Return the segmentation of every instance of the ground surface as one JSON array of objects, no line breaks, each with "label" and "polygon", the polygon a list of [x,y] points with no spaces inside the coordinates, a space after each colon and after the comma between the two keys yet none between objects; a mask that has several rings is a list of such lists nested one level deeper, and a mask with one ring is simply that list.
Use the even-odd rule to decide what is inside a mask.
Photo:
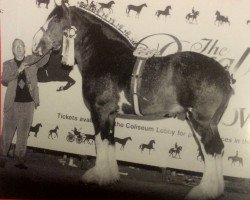
[{"label": "ground surface", "polygon": [[[4,169],[0,167],[0,198],[45,199],[99,199],[103,200],[105,199],[126,200],[149,199],[158,200],[165,199],[176,200],[174,199],[182,200],[191,188],[192,185],[196,185],[199,180],[199,176],[188,175],[171,170],[172,171],[166,171],[164,179],[160,170],[140,167],[126,163],[120,163],[121,181],[114,185],[102,188],[95,185],[86,185],[79,183],[80,177],[84,172],[86,167],[90,167],[93,163],[90,161],[81,162],[76,156],[75,162],[79,167],[77,168],[68,166],[66,162],[64,166],[57,160],[63,156],[41,152],[35,152],[29,149],[28,153],[27,170],[21,170],[14,167],[15,161],[11,158]],[[242,179],[234,179],[226,178],[226,191],[224,196],[219,200],[250,200],[250,181]],[[80,166],[84,167],[81,170]]]}]

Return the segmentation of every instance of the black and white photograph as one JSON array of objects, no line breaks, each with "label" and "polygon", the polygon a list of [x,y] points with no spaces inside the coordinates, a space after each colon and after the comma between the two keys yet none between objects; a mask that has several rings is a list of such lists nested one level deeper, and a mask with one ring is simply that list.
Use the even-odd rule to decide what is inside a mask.
[{"label": "black and white photograph", "polygon": [[43,199],[156,200],[250,200],[250,20],[250,1],[246,0],[186,0],[6,0],[0,0],[1,117],[0,152],[0,199]]}]

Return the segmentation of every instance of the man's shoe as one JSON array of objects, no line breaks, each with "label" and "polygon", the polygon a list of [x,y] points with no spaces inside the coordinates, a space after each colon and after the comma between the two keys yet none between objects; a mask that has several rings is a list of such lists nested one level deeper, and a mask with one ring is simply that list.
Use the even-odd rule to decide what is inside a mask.
[{"label": "man's shoe", "polygon": [[14,166],[20,169],[25,169],[25,171],[28,167],[25,165],[21,163],[22,164],[17,164]]}]

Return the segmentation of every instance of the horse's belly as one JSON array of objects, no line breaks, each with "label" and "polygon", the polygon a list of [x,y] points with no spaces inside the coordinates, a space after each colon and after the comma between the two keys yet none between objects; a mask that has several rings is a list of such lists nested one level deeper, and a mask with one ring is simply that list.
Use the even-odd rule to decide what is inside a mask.
[{"label": "horse's belly", "polygon": [[[130,103],[130,102],[125,96],[125,95],[124,91],[123,91],[119,93],[118,112],[119,116],[122,116],[126,118],[134,118],[138,115],[140,115],[145,118],[152,119],[160,119],[166,116],[174,116],[177,114],[183,113],[185,109],[181,106],[180,106],[176,99],[176,96],[171,89],[169,89],[163,94],[158,94],[157,97],[150,99],[145,99],[147,98],[142,96],[138,96],[139,101],[137,105]],[[135,109],[136,110],[137,110],[141,113],[136,113]],[[134,108],[137,107],[137,109]]]},{"label": "horse's belly", "polygon": [[184,112],[184,108],[178,103],[177,98],[176,90],[175,86],[174,86],[170,84],[160,85],[159,83],[159,86],[155,88],[150,90],[148,90],[147,94],[142,92],[140,102],[141,112],[145,115],[156,115],[161,116],[172,115]]}]

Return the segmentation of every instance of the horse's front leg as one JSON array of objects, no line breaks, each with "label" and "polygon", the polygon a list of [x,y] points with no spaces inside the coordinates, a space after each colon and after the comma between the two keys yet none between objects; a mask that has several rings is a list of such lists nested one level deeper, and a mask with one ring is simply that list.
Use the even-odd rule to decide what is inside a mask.
[{"label": "horse's front leg", "polygon": [[99,108],[91,113],[92,115],[92,119],[94,124],[95,132],[96,159],[95,166],[87,171],[82,178],[83,181],[89,183],[96,183],[100,185],[105,185],[113,183],[118,181],[120,177],[119,176],[119,172],[115,154],[114,128],[115,125],[116,109],[109,102],[104,105],[98,105]]}]

